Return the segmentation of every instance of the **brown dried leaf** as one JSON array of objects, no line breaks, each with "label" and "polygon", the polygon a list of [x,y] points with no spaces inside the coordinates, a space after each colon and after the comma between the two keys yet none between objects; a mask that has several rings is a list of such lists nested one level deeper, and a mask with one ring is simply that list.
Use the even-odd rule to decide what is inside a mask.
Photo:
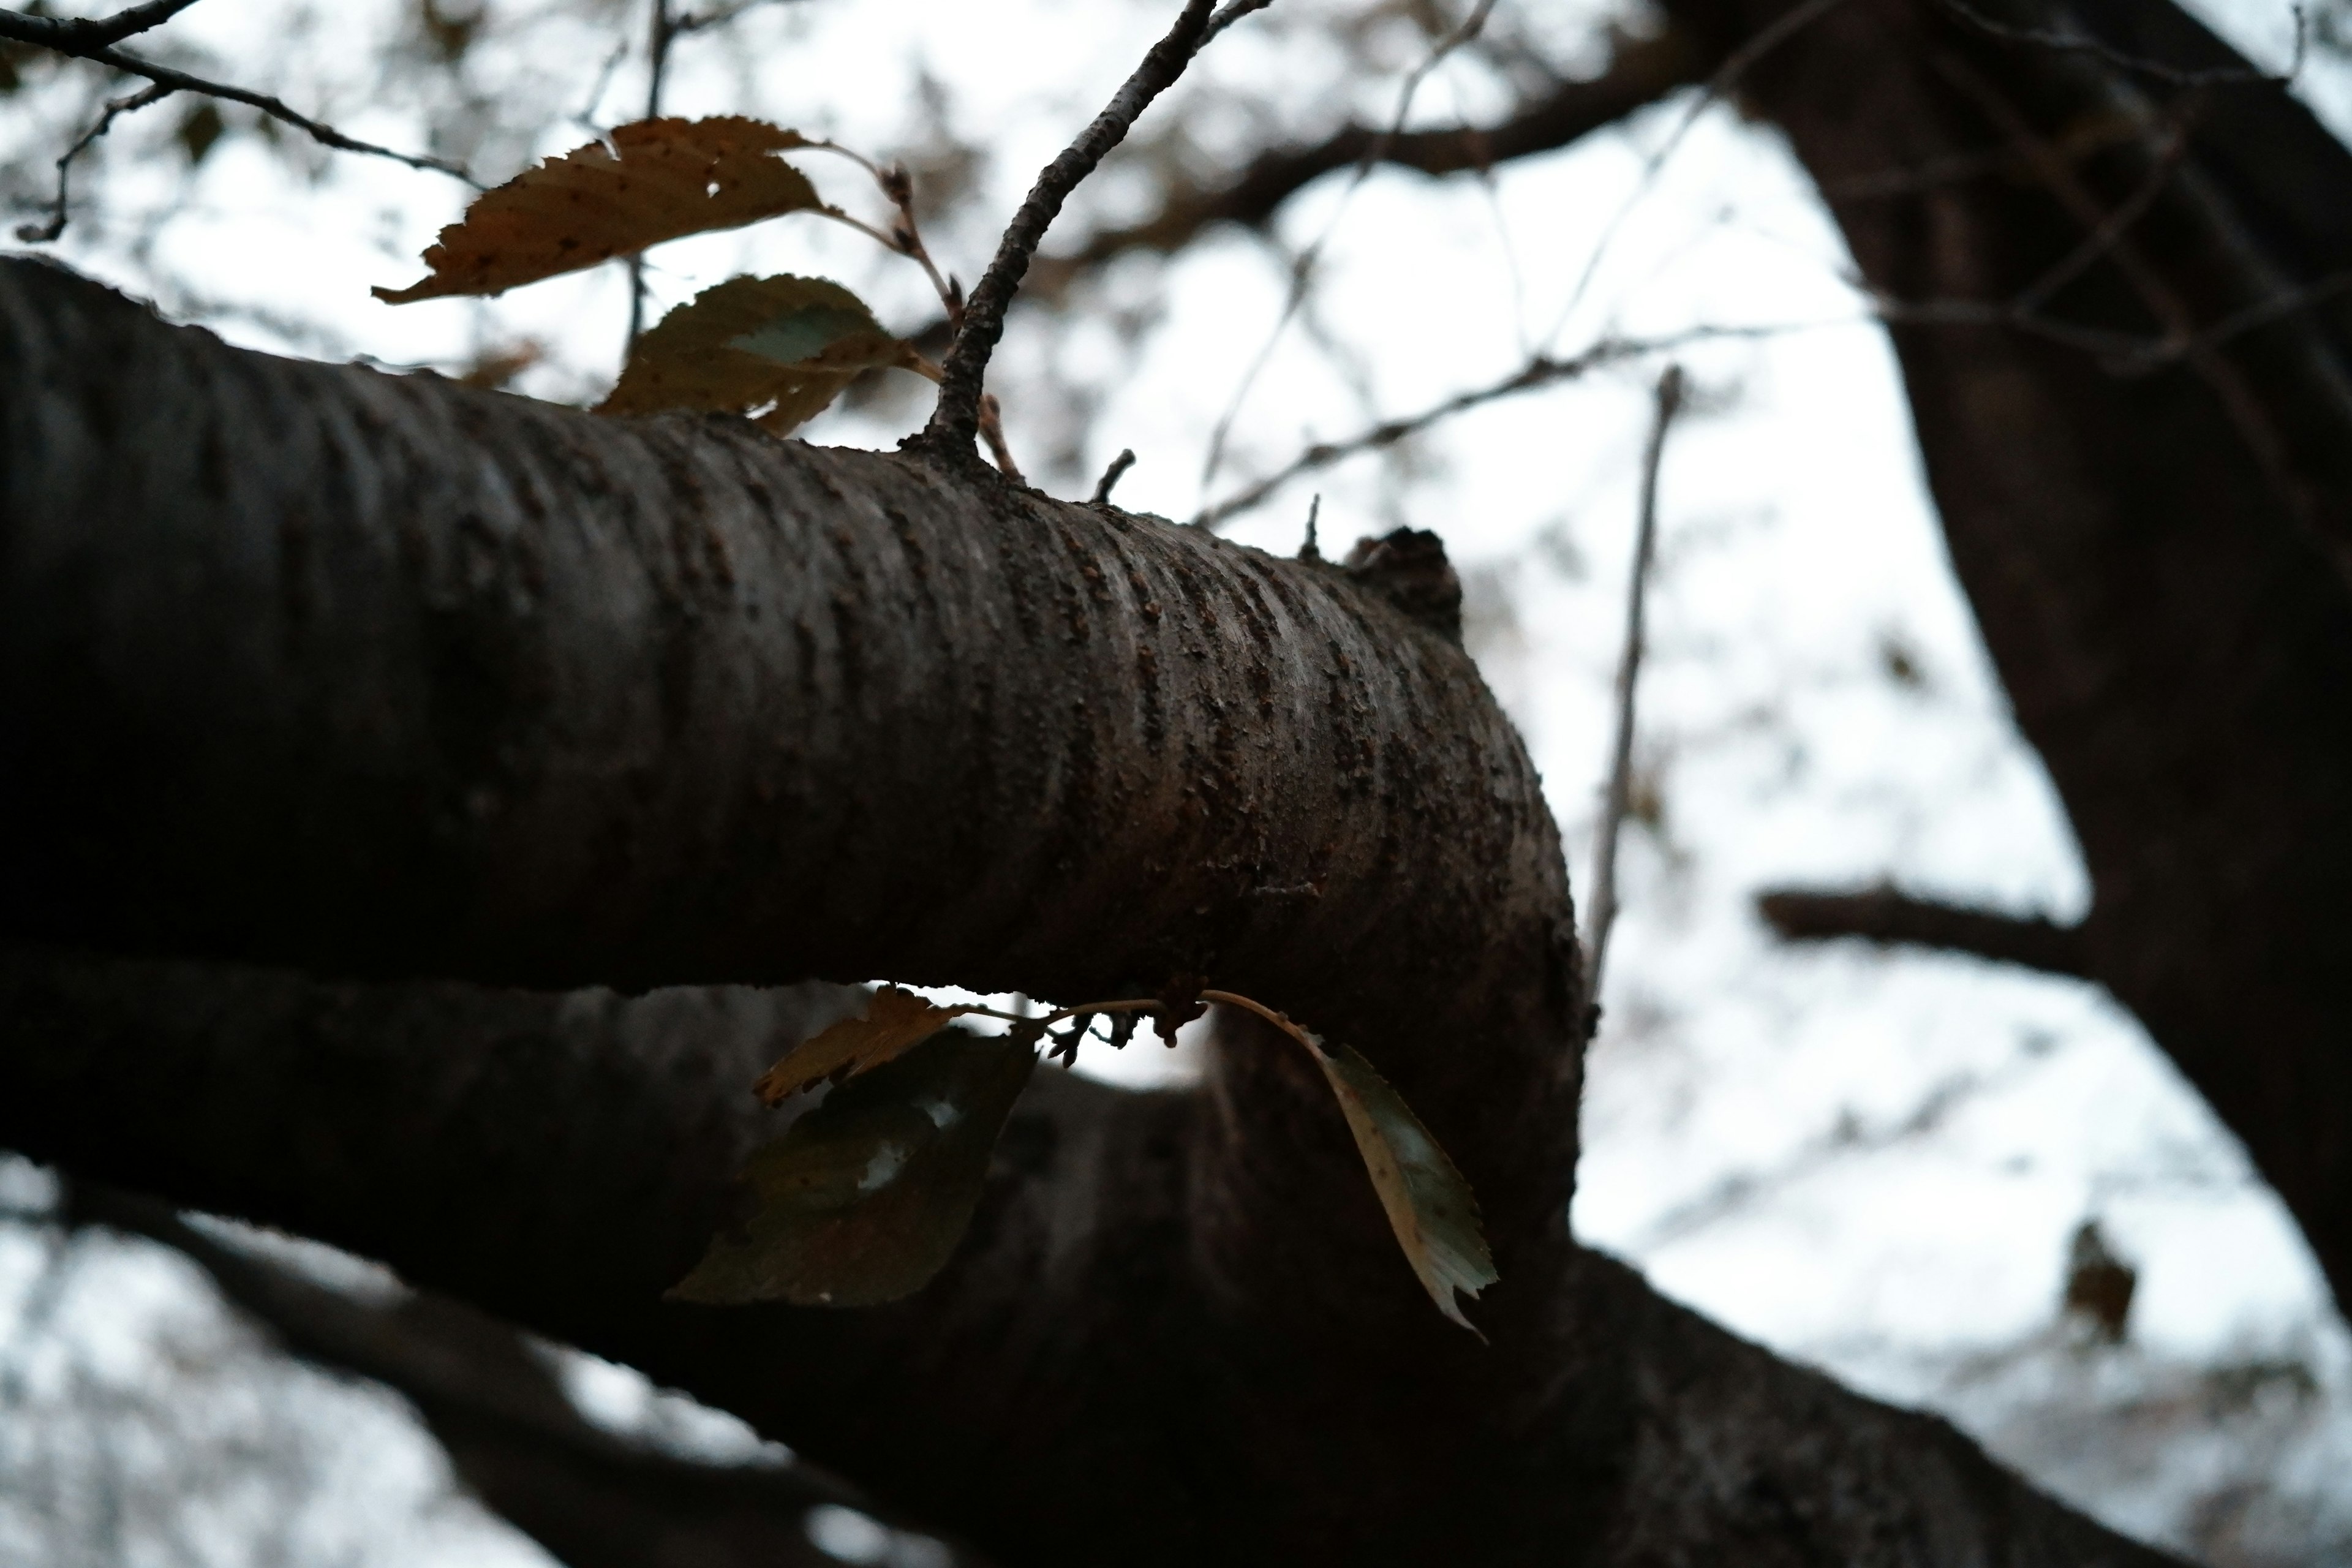
[{"label": "brown dried leaf", "polygon": [[546,162],[475,199],[459,223],[445,227],[425,256],[429,276],[404,289],[373,289],[375,296],[393,304],[453,295],[488,295],[641,250],[656,243],[697,233],[730,228],[793,211],[825,209],[808,178],[773,153],[812,144],[798,132],[740,116],[700,120],[656,119],[614,128],[610,147],[596,142]]},{"label": "brown dried leaf", "polygon": [[1352,1047],[1328,1050],[1318,1037],[1294,1026],[1293,1032],[1309,1047],[1338,1098],[1394,1233],[1414,1271],[1445,1317],[1476,1333],[1458,1308],[1456,1292],[1473,1297],[1498,1279],[1483,1235],[1474,1194],[1445,1152],[1392,1087]]},{"label": "brown dried leaf", "polygon": [[670,1299],[717,1306],[780,1300],[800,1305],[865,1306],[898,1300],[920,1289],[945,1265],[970,1224],[998,1137],[1036,1061],[1033,1047],[1013,1037],[975,1037],[960,1032],[931,1037],[896,1061],[841,1085],[778,1140],[755,1152],[742,1173],[758,1208],[738,1233],[719,1235],[697,1268],[667,1293]]},{"label": "brown dried leaf", "polygon": [[852,1078],[893,1059],[933,1036],[970,1007],[940,1007],[896,986],[884,986],[872,994],[863,1017],[840,1020],[791,1050],[755,1082],[754,1090],[767,1106],[775,1107],[793,1094],[845,1070]]},{"label": "brown dried leaf", "polygon": [[827,279],[782,276],[730,279],[672,310],[634,345],[620,383],[596,411],[615,416],[686,409],[740,413],[765,407],[757,422],[775,434],[783,435],[825,408],[859,374],[879,367],[927,368],[910,345],[883,331],[856,295]]}]

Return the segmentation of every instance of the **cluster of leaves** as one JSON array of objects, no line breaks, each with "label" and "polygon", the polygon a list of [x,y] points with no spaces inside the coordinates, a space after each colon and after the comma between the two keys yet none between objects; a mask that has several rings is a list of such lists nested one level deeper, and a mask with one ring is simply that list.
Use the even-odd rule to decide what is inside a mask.
[{"label": "cluster of leaves", "polygon": [[[753,1087],[771,1109],[819,1084],[833,1085],[824,1100],[751,1156],[740,1176],[753,1204],[748,1220],[717,1237],[700,1264],[670,1292],[675,1299],[715,1305],[780,1300],[802,1305],[865,1306],[899,1299],[922,1287],[947,1263],[975,1210],[992,1150],[1052,1025],[1074,1019],[1055,1050],[1068,1058],[1096,1016],[1117,1018],[1110,1038],[1122,1044],[1144,1014],[1167,1036],[1204,1001],[1237,1007],[1261,1017],[1307,1050],[1333,1089],[1404,1257],[1444,1315],[1468,1329],[1457,1296],[1474,1296],[1496,1279],[1468,1184],[1399,1093],[1353,1048],[1334,1047],[1276,1011],[1234,993],[1188,988],[1186,996],[1092,1003],[1027,1019],[973,1005],[942,1006],[887,985],[872,994],[865,1016],[837,1023],[788,1052]],[[1007,1034],[987,1037],[949,1027],[958,1017],[978,1014],[1011,1019]]]},{"label": "cluster of leaves", "polygon": [[[552,158],[479,196],[425,254],[428,275],[404,289],[375,289],[376,297],[394,304],[455,296],[485,296],[640,253],[655,244],[803,212],[854,226],[926,267],[953,317],[960,311],[961,291],[932,268],[911,222],[911,195],[903,171],[866,165],[902,216],[889,231],[875,229],[823,199],[804,173],[779,154],[813,149],[857,157],[836,144],[751,118],[657,119],[615,128],[607,139]],[[619,415],[691,409],[751,415],[768,430],[784,435],[820,412],[858,374],[891,366],[938,378],[939,371],[909,344],[885,331],[856,294],[830,279],[786,276],[732,278],[674,310],[634,343],[619,384],[598,411]]]}]

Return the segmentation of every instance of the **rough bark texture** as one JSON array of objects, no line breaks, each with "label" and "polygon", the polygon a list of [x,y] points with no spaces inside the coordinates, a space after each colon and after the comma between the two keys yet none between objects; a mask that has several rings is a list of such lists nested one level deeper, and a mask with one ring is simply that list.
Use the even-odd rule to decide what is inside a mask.
[{"label": "rough bark texture", "polygon": [[[100,958],[23,946],[0,967],[0,1139],[73,1169],[341,1242],[502,1315],[685,1386],[1007,1563],[1087,1562],[2126,1563],[2155,1560],[2039,1498],[1938,1423],[1872,1405],[1700,1323],[1566,1236],[1583,999],[1556,837],[1525,755],[1459,650],[1329,566],[1273,560],[1148,518],[1049,502],[978,468],[772,444],[728,421],[613,422],[424,379],[231,352],[49,268],[0,268],[0,808],[44,831],[0,881],[6,939],[205,960]],[[1480,1192],[1504,1279],[1477,1307],[1486,1346],[1439,1320],[1396,1255],[1338,1114],[1297,1056],[1232,1025],[1202,1090],[1138,1097],[1046,1074],[1017,1111],[974,1233],[944,1276],[906,1304],[863,1312],[663,1306],[727,1203],[727,1171],[769,1121],[742,1087],[787,1030],[787,1002],[736,989],[563,995],[383,980],[411,975],[536,985],[893,976],[1078,999],[1159,986],[1179,969],[1251,993],[1360,1047],[1395,1079]],[[312,980],[260,963],[381,978]]]},{"label": "rough bark texture", "polygon": [[[2044,760],[2074,824],[2095,892],[2079,942],[2089,973],[2133,1011],[2238,1135],[2301,1223],[2341,1303],[2352,1298],[2352,1061],[2345,1033],[2352,993],[2352,400],[2345,397],[2352,316],[2341,296],[2136,374],[2013,326],[1897,324],[1893,332],[1951,557],[2024,732]],[[1852,0],[1811,22],[1758,64],[1742,87],[1826,190],[1877,188],[1834,207],[1864,277],[1901,306],[2010,302],[2084,247],[2109,216],[2162,181],[2157,198],[2042,309],[2048,318],[2140,335],[2199,330],[2352,268],[2352,157],[2277,86],[2240,81],[2177,99],[2080,53],[1986,38],[1927,0]],[[2177,67],[2244,64],[2163,0],[2102,0],[2081,8],[1996,6],[2005,22],[2086,33]],[[1687,23],[1752,33],[1785,9],[1775,1],[1679,0],[1669,7]],[[2187,116],[2188,144],[2168,176],[2159,110]],[[2079,156],[2054,151],[2085,126],[2121,128]]]}]

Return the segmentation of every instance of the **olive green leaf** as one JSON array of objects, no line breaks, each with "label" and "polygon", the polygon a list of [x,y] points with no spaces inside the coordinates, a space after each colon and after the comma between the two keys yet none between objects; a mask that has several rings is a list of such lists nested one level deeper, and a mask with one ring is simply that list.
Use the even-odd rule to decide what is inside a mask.
[{"label": "olive green leaf", "polygon": [[883,330],[855,294],[831,280],[788,276],[739,277],[699,293],[693,301],[671,310],[634,345],[620,382],[597,411],[612,415],[648,414],[675,408],[754,414],[764,428],[783,435],[824,409],[856,376],[870,369],[896,366],[931,374],[930,367],[911,346]]},{"label": "olive green leaf", "polygon": [[741,1174],[756,1207],[739,1232],[722,1231],[696,1268],[668,1292],[668,1299],[719,1306],[779,1300],[801,1305],[867,1306],[898,1300],[920,1289],[945,1265],[971,1222],[998,1135],[1037,1061],[1032,1045],[1014,1035],[982,1038],[958,1031],[936,1035],[897,1059],[836,1086],[822,1103],[751,1156]]},{"label": "olive green leaf", "polygon": [[1358,1053],[1346,1046],[1331,1051],[1310,1031],[1297,1030],[1322,1068],[1345,1115],[1393,1231],[1412,1268],[1441,1311],[1457,1324],[1477,1332],[1458,1309],[1456,1292],[1473,1297],[1497,1279],[1471,1187],[1398,1092]]}]

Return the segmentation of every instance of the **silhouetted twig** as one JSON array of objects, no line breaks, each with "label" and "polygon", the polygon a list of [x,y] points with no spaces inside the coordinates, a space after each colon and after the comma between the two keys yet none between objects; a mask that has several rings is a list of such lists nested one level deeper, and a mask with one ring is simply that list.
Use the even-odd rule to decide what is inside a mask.
[{"label": "silhouetted twig", "polygon": [[390,159],[410,167],[443,173],[480,188],[461,164],[429,155],[407,153],[352,138],[324,123],[300,114],[277,98],[196,76],[103,46],[70,42],[70,35],[31,37],[17,29],[17,25],[47,19],[26,17],[12,12],[0,12],[0,37],[37,44],[57,53],[104,65],[170,90],[185,91],[246,105],[300,131],[319,143],[333,149]]},{"label": "silhouetted twig", "polygon": [[119,116],[144,108],[171,94],[175,89],[152,83],[137,92],[108,101],[97,123],[71,144],[57,161],[57,185],[51,218],[45,224],[24,224],[16,230],[17,239],[29,243],[49,243],[59,237],[68,226],[70,174],[73,163],[87,149],[105,135]]},{"label": "silhouetted twig", "polygon": [[965,449],[976,436],[982,418],[982,381],[988,362],[1002,335],[1005,311],[1045,231],[1075,188],[1124,137],[1140,112],[1183,72],[1212,19],[1212,0],[1188,0],[1181,16],[1097,117],[1042,173],[1002,237],[996,255],[970,297],[961,326],[943,364],[942,384],[932,415],[919,440],[950,449]]},{"label": "silhouetted twig", "polygon": [[1644,607],[1647,581],[1654,560],[1658,481],[1665,437],[1685,399],[1685,378],[1679,365],[1668,365],[1655,386],[1654,416],[1644,453],[1638,530],[1629,581],[1625,632],[1616,683],[1616,712],[1612,759],[1602,815],[1596,833],[1593,889],[1590,902],[1585,945],[1587,994],[1598,1001],[1609,940],[1619,908],[1616,889],[1616,849],[1622,824],[1630,810],[1636,697],[1640,664],[1644,649]]}]

